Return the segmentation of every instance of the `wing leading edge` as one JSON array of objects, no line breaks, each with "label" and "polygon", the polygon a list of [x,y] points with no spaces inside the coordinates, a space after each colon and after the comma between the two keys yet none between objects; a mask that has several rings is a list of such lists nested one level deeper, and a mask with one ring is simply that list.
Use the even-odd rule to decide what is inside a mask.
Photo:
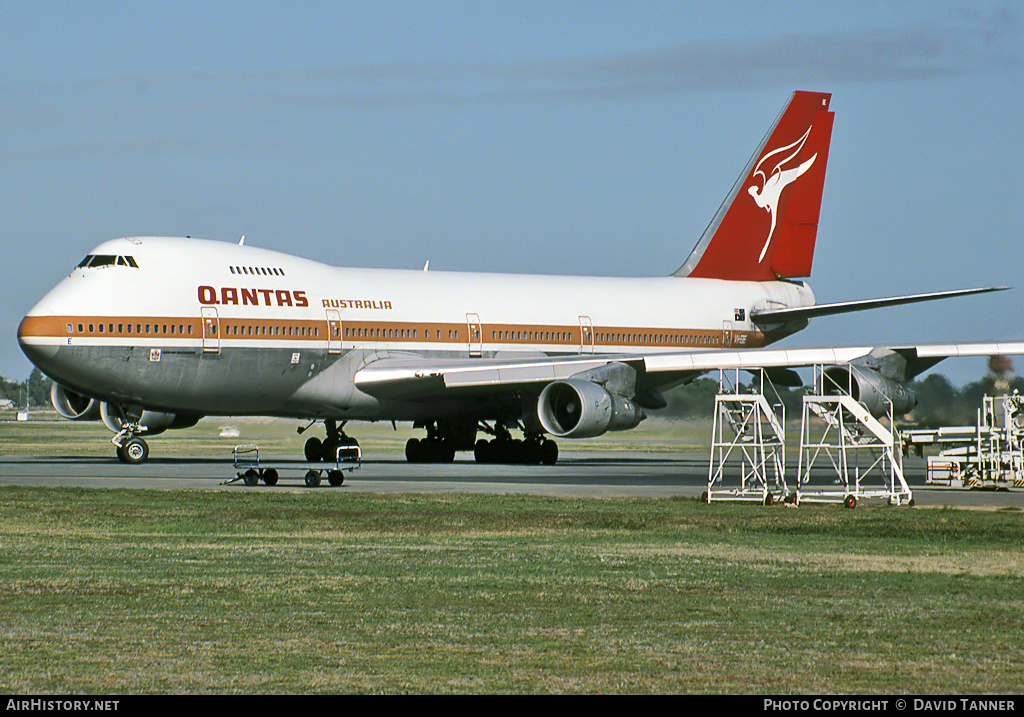
[{"label": "wing leading edge", "polygon": [[[462,390],[489,391],[534,387],[539,388],[550,382],[564,379],[615,363],[626,364],[659,383],[702,374],[715,370],[791,368],[844,364],[867,355],[880,347],[866,345],[845,347],[770,348],[733,351],[670,352],[636,356],[611,354],[512,360],[508,359],[451,359],[434,361],[407,357],[379,359],[365,366],[354,375],[357,388],[371,395],[391,398],[426,399],[442,392]],[[1024,355],[1024,342],[986,342],[982,343],[931,344],[881,347],[902,355],[908,362],[908,379],[946,358],[996,355]]]}]

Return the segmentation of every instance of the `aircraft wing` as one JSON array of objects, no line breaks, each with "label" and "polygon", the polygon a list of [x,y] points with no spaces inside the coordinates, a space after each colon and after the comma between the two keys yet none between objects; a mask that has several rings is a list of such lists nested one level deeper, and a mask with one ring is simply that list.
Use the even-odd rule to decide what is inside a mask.
[{"label": "aircraft wing", "polygon": [[[740,369],[744,370],[841,365],[867,355],[879,347],[873,346],[778,348],[653,353],[644,355],[603,354],[521,359],[503,358],[429,360],[410,357],[383,358],[368,364],[355,373],[355,384],[361,391],[380,397],[416,399],[436,396],[441,391],[464,390],[483,391],[537,387],[614,363],[625,364],[658,383],[668,383],[716,370]],[[902,355],[908,362],[908,379],[946,358],[997,355],[1024,355],[1024,341],[893,346],[884,347]]]}]

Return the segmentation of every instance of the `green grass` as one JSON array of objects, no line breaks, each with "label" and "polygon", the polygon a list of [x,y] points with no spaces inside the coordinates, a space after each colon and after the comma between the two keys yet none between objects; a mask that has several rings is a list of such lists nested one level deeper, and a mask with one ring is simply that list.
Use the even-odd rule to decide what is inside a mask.
[{"label": "green grass", "polygon": [[521,496],[451,495],[372,495],[334,491],[139,491],[0,487],[0,641],[5,659],[0,688],[17,693],[273,692],[426,693],[870,693],[1022,692],[1024,684],[1020,647],[1024,626],[1024,522],[1019,512],[934,510],[863,506],[852,512],[832,506],[766,507],[681,500],[577,500]]}]

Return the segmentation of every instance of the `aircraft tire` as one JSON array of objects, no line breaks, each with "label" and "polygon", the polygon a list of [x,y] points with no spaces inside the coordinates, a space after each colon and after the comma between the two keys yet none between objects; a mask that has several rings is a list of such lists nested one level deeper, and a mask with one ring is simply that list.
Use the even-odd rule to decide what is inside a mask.
[{"label": "aircraft tire", "polygon": [[149,448],[147,443],[141,438],[136,437],[128,440],[118,449],[117,453],[120,460],[124,463],[134,465],[143,463],[148,459],[149,453]]},{"label": "aircraft tire", "polygon": [[422,462],[420,456],[421,456],[420,439],[414,438],[410,438],[407,442],[405,448],[405,455],[407,462],[412,463]]},{"label": "aircraft tire", "polygon": [[541,443],[540,447],[541,451],[541,463],[545,465],[556,465],[558,458],[558,447],[556,442],[549,439],[544,439]]},{"label": "aircraft tire", "polygon": [[343,471],[335,469],[327,471],[327,478],[330,485],[336,487],[344,485],[344,475]]},{"label": "aircraft tire", "polygon": [[306,442],[304,446],[304,454],[307,462],[317,462],[322,461],[323,451],[323,443],[318,437],[310,437]]},{"label": "aircraft tire", "polygon": [[411,463],[450,463],[454,461],[455,451],[453,444],[447,440],[410,438],[406,444],[405,453],[407,461]]},{"label": "aircraft tire", "polygon": [[279,477],[278,470],[271,468],[264,470],[262,477],[265,484],[269,486],[273,486],[277,484]]},{"label": "aircraft tire", "polygon": [[492,453],[490,443],[490,441],[480,439],[476,441],[474,448],[474,458],[477,463],[488,463],[492,462]]}]

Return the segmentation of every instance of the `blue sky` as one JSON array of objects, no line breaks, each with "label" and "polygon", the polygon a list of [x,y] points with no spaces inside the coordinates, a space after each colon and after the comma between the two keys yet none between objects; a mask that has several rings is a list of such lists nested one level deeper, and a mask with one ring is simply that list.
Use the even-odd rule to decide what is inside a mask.
[{"label": "blue sky", "polygon": [[[422,2],[236,3],[0,2],[0,240],[7,254],[0,318],[0,376],[23,379],[32,368],[16,346],[16,329],[22,315],[92,247],[110,238],[132,235],[189,235],[257,245],[341,265],[464,270],[642,276],[671,274],[684,260],[769,125],[794,89],[831,91],[836,119],[811,284],[820,302],[985,285],[1021,285],[1012,292],[817,320],[787,345],[1023,339],[1020,175],[1024,160],[1024,9],[1010,2],[811,3],[599,2]],[[960,384],[982,376],[985,360],[946,361],[935,368]]]}]

